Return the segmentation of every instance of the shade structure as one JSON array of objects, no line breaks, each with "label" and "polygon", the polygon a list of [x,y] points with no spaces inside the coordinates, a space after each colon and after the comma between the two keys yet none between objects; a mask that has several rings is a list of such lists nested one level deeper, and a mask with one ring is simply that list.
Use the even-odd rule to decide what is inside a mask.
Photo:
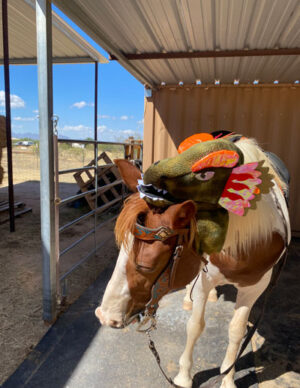
[{"label": "shade structure", "polygon": [[[36,40],[36,25],[35,0],[8,0],[8,26],[9,42],[10,64],[35,64],[37,55]],[[84,63],[95,62],[106,63],[109,61],[94,48],[61,18],[53,11],[52,21],[53,19],[53,34],[52,38],[53,44],[53,63]],[[0,63],[3,63],[3,52],[2,29],[0,30]],[[2,20],[2,14],[0,14],[0,20]]]},{"label": "shade structure", "polygon": [[300,36],[299,32],[300,14],[300,4],[298,0],[283,1],[279,0],[143,0],[83,0],[66,1],[62,0],[52,0],[55,4],[138,79],[149,86],[154,87],[163,83],[176,85],[180,82],[184,84],[197,82],[212,83],[219,79],[221,83],[233,83],[235,79],[240,83],[251,83],[255,80],[265,83],[277,81],[281,83],[292,83],[300,77]]}]

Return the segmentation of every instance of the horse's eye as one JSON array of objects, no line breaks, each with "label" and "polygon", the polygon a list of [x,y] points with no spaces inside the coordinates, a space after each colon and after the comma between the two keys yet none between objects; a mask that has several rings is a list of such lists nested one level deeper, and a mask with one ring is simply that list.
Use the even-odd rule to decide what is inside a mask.
[{"label": "horse's eye", "polygon": [[201,181],[207,181],[214,177],[215,172],[213,171],[204,171],[206,172],[201,172],[197,174],[195,174],[196,179],[200,180]]}]

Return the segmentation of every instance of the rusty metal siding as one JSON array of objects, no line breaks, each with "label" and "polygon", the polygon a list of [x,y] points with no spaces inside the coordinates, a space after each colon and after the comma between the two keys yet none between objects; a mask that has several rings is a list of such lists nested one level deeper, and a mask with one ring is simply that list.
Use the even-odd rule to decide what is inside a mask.
[{"label": "rusty metal siding", "polygon": [[201,87],[163,88],[153,94],[152,99],[147,99],[145,109],[144,140],[144,168],[148,167],[153,161],[176,155],[176,150],[181,141],[192,134],[199,132],[208,132],[216,130],[230,130],[257,139],[262,148],[276,153],[287,165],[291,174],[291,194],[290,211],[293,230],[300,232],[300,181],[298,171],[300,167],[300,87],[291,85],[278,86],[260,87]]}]

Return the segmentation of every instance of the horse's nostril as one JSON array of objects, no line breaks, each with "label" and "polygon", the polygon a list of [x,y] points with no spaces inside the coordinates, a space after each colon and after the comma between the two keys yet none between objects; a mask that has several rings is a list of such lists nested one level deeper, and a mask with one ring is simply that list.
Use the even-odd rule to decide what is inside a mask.
[{"label": "horse's nostril", "polygon": [[121,323],[115,320],[110,320],[109,325],[109,326],[114,327],[120,327],[121,325]]},{"label": "horse's nostril", "polygon": [[97,307],[95,311],[95,314],[97,318],[101,321],[103,320],[101,309],[100,307]]}]

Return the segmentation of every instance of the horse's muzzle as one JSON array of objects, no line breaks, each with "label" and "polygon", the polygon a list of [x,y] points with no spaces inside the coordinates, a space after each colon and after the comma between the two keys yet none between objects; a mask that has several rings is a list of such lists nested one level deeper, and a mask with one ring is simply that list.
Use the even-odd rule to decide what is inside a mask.
[{"label": "horse's muzzle", "polygon": [[124,326],[124,324],[122,320],[119,320],[105,317],[105,314],[102,312],[101,307],[97,307],[95,311],[95,314],[98,319],[103,326],[109,326],[113,328],[123,328]]}]

